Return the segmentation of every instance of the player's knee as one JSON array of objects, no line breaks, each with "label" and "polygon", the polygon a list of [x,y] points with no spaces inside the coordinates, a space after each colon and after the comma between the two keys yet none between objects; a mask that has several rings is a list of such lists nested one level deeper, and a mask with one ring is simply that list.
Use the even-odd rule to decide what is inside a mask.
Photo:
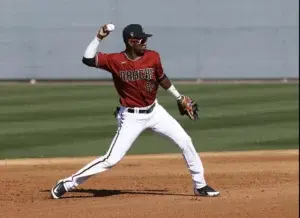
[{"label": "player's knee", "polygon": [[180,147],[183,149],[188,145],[192,144],[192,140],[190,136],[187,134],[183,134],[180,138],[179,143],[180,141]]},{"label": "player's knee", "polygon": [[192,140],[190,136],[186,134],[184,138],[184,142],[187,144],[192,144]]},{"label": "player's knee", "polygon": [[111,168],[117,164],[121,159],[119,158],[108,158],[105,162],[105,164],[107,168]]}]

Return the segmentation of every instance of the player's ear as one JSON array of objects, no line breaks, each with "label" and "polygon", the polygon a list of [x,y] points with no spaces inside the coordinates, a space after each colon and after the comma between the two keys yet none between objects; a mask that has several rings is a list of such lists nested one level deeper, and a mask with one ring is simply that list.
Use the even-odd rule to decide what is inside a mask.
[{"label": "player's ear", "polygon": [[127,45],[130,47],[134,46],[133,45],[133,43],[129,40],[127,40]]}]

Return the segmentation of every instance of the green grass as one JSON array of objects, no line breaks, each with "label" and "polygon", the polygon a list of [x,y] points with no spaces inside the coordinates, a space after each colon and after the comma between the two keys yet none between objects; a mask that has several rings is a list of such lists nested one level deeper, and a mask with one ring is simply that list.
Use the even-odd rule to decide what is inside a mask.
[{"label": "green grass", "polygon": [[[9,158],[39,157],[101,155],[105,153],[116,131],[116,121],[112,114],[119,101],[116,92],[112,86],[84,85],[38,85],[34,86],[22,85],[1,85],[0,90],[0,159]],[[298,100],[299,96],[298,89],[298,84],[255,84],[249,85],[233,84],[231,85],[176,85],[180,92],[197,100],[200,108],[200,119],[196,122],[190,121],[187,117],[183,117],[178,114],[176,103],[173,97],[163,90],[159,91],[158,100],[182,125],[192,138],[198,152],[209,151],[248,150],[269,149],[290,149],[299,147],[299,131],[298,127],[299,113]],[[180,152],[176,145],[169,140],[150,132],[144,132],[135,142],[129,154],[161,153]]]}]

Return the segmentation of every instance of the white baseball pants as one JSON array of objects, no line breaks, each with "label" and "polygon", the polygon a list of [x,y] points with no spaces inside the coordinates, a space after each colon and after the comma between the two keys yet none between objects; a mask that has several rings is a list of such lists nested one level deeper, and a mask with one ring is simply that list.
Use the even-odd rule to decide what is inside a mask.
[{"label": "white baseball pants", "polygon": [[[199,156],[194,147],[191,139],[181,126],[157,101],[156,104],[152,112],[148,114],[132,113],[127,112],[127,108],[122,106],[117,116],[118,126],[117,132],[106,154],[94,160],[72,175],[64,180],[65,188],[69,191],[84,182],[93,175],[107,170],[117,164],[125,155],[138,136],[146,129],[152,129],[153,131],[166,136],[173,140],[179,147],[192,177],[195,188],[203,188],[206,184],[203,166]],[[150,107],[140,108],[141,109],[149,109]],[[134,110],[137,112],[138,109]]]}]

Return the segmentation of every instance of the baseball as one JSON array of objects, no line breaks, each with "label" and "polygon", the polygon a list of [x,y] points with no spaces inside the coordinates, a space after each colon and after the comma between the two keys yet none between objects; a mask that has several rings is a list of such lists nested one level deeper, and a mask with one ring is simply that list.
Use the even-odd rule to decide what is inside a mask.
[{"label": "baseball", "polygon": [[115,25],[113,24],[107,24],[106,29],[107,27],[107,31],[111,32],[112,31],[115,29]]}]

